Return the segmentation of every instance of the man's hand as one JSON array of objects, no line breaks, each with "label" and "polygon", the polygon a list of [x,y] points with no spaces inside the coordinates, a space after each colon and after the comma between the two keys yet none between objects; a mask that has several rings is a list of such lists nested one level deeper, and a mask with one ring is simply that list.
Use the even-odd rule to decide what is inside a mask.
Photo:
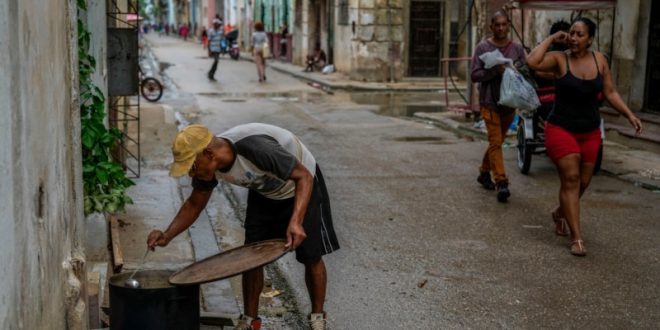
[{"label": "man's hand", "polygon": [[169,241],[170,241],[164,233],[160,230],[153,230],[148,236],[147,242],[148,248],[154,251],[156,246],[160,246],[163,247],[167,245],[168,245]]},{"label": "man's hand", "polygon": [[287,229],[287,243],[285,247],[290,250],[294,250],[303,242],[306,237],[306,234],[301,224],[294,223],[293,220],[289,225]]}]

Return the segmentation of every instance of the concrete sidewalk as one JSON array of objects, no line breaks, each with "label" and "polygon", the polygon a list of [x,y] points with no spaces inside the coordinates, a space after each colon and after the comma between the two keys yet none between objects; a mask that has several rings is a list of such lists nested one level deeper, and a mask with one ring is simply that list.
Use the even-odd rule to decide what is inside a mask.
[{"label": "concrete sidewalk", "polygon": [[[362,82],[350,79],[347,74],[340,72],[334,72],[327,75],[317,71],[313,72],[305,72],[303,67],[275,59],[267,59],[266,66],[283,73],[289,74],[297,78],[316,84],[326,90],[368,91],[393,92],[435,92],[445,90],[445,84],[444,79],[440,77],[434,78],[404,78],[404,80],[399,82]],[[253,56],[246,52],[241,52],[241,59],[254,62]],[[466,82],[454,80],[456,86],[464,91]],[[446,82],[452,88],[451,81]]]}]

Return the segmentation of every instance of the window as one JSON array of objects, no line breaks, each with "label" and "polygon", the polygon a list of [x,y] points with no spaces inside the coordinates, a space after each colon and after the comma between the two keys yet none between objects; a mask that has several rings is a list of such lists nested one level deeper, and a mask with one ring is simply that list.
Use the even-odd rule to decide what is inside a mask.
[{"label": "window", "polygon": [[347,0],[339,0],[338,11],[339,9],[338,16],[338,25],[348,25],[349,23],[349,1]]}]

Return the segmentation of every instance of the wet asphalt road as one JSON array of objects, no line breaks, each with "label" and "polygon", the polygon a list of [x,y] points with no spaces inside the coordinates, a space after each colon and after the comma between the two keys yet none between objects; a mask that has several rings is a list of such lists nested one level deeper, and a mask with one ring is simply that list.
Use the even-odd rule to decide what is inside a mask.
[{"label": "wet asphalt road", "polygon": [[[516,173],[514,148],[505,149],[506,166],[511,180],[512,196],[508,204],[497,203],[493,192],[483,190],[476,182],[477,169],[487,143],[460,136],[427,123],[387,115],[388,109],[346,92],[326,94],[288,76],[269,70],[267,84],[258,84],[253,63],[222,59],[219,68],[219,83],[206,81],[205,72],[211,64],[198,46],[166,38],[153,40],[153,51],[160,61],[172,64],[165,72],[177,86],[177,95],[167,95],[162,99],[193,122],[205,123],[216,133],[240,123],[258,121],[282,126],[297,134],[317,159],[324,172],[331,196],[336,229],[342,248],[326,258],[329,279],[326,309],[333,329],[437,329],[558,328],[651,329],[660,324],[660,195],[609,177],[597,176],[582,201],[582,226],[589,254],[584,259],[570,256],[567,238],[554,236],[550,212],[556,204],[559,183],[554,168],[545,156],[535,156],[529,177]],[[289,256],[279,264],[296,290],[302,313],[309,311],[301,267]],[[439,94],[429,94],[415,101],[435,102]],[[367,98],[378,104],[380,98]]]}]

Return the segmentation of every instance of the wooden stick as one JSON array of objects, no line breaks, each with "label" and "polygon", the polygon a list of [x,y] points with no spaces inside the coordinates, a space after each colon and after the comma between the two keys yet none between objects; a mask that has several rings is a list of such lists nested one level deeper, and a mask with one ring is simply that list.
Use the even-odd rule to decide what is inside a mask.
[{"label": "wooden stick", "polygon": [[110,220],[109,218],[110,226],[110,231],[112,251],[113,271],[116,273],[120,273],[124,262],[123,258],[123,254],[121,248],[119,234],[119,225],[117,219],[114,215],[110,215]]}]

